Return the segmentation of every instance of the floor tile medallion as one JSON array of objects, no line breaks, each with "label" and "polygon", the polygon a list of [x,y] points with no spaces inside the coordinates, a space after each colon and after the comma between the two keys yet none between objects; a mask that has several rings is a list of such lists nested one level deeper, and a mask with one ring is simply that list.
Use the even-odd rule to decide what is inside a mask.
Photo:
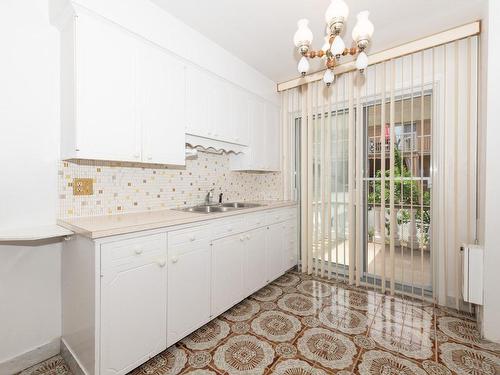
[{"label": "floor tile medallion", "polygon": [[355,345],[344,335],[321,328],[312,328],[305,331],[303,335],[298,339],[297,346],[300,353],[309,360],[319,362],[322,366],[333,369],[343,369],[352,365],[357,352]]},{"label": "floor tile medallion", "polygon": [[131,372],[132,375],[175,375],[181,373],[187,362],[187,353],[181,348],[175,345],[174,345],[149,360]]},{"label": "floor tile medallion", "polygon": [[308,363],[304,361],[296,359],[290,359],[282,362],[278,363],[272,373],[275,375],[328,375],[324,370],[316,369]]},{"label": "floor tile medallion", "polygon": [[321,306],[320,301],[313,297],[307,296],[297,293],[291,293],[284,296],[278,300],[278,306],[282,309],[296,315],[302,316],[313,315],[318,311]]},{"label": "floor tile medallion", "polygon": [[458,342],[470,345],[474,345],[483,349],[500,351],[500,345],[492,342],[488,342],[482,339],[479,331],[475,322],[467,320],[463,320],[455,317],[446,316],[438,318],[437,323],[438,327],[441,331],[452,339]]},{"label": "floor tile medallion", "polygon": [[300,282],[301,279],[298,274],[296,274],[293,272],[289,272],[284,275],[273,281],[273,284],[283,287],[292,287],[296,285]]},{"label": "floor tile medallion", "polygon": [[20,373],[19,375],[70,375],[70,370],[63,358],[59,355],[48,359]]},{"label": "floor tile medallion", "polygon": [[241,302],[233,307],[221,315],[225,318],[233,322],[239,322],[248,320],[255,316],[260,310],[260,306],[259,303],[250,299],[246,299]]},{"label": "floor tile medallion", "polygon": [[496,356],[491,353],[481,350],[474,349],[461,344],[451,343],[443,343],[440,347],[440,358],[443,364],[448,368],[458,374],[485,375],[496,375],[500,374],[500,357]]},{"label": "floor tile medallion", "polygon": [[442,364],[434,361],[428,360],[422,362],[422,366],[429,375],[452,375],[451,371],[445,366]]},{"label": "floor tile medallion", "polygon": [[295,317],[280,311],[265,311],[252,321],[251,325],[253,332],[268,339],[269,340],[279,342],[291,342],[293,339],[302,328],[301,322]]},{"label": "floor tile medallion", "polygon": [[252,298],[262,302],[268,302],[275,301],[278,297],[282,295],[283,293],[282,289],[280,287],[270,284],[259,290],[252,295]]},{"label": "floor tile medallion", "polygon": [[315,297],[320,298],[329,297],[331,294],[332,285],[327,284],[320,281],[314,280],[306,280],[297,285],[296,289],[302,293]]},{"label": "floor tile medallion", "polygon": [[378,350],[372,350],[362,354],[361,361],[358,365],[358,373],[361,375],[387,375],[391,374],[406,375],[427,375],[425,371],[412,361],[396,356],[390,353]]},{"label": "floor tile medallion", "polygon": [[341,305],[331,305],[322,309],[319,315],[319,320],[326,326],[333,329],[336,329],[348,334],[360,334],[365,332],[368,324],[366,316],[360,312]]},{"label": "floor tile medallion", "polygon": [[242,375],[256,375],[263,374],[268,366],[273,363],[275,352],[270,344],[251,335],[241,335],[229,338],[224,344],[217,349],[214,355],[214,362],[216,367],[231,374]]},{"label": "floor tile medallion", "polygon": [[401,325],[388,321],[384,321],[379,323],[374,323],[374,325],[370,331],[370,336],[378,345],[384,349],[397,352],[411,358],[423,360],[431,358],[433,354],[433,347],[432,342],[428,333],[424,333],[412,327],[404,327]]},{"label": "floor tile medallion", "polygon": [[181,341],[188,349],[195,350],[203,350],[213,348],[223,339],[230,334],[230,328],[228,323],[219,319],[214,319],[188,336]]}]

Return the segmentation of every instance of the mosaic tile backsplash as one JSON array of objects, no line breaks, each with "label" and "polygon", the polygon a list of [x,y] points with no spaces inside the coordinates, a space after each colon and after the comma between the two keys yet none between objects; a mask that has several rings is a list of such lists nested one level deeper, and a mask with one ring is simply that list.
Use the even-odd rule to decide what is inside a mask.
[{"label": "mosaic tile backsplash", "polygon": [[[195,205],[201,203],[209,189],[214,188],[214,200],[222,191],[225,201],[277,200],[282,199],[282,182],[280,173],[260,173],[234,172],[229,170],[229,155],[221,155],[199,152],[196,159],[186,161],[186,167],[179,169],[156,165],[148,166],[114,162],[91,161],[61,162],[59,170],[59,214],[60,218],[105,215],[139,211],[164,209]],[[93,195],[83,196],[73,195],[73,178],[93,178]]]}]

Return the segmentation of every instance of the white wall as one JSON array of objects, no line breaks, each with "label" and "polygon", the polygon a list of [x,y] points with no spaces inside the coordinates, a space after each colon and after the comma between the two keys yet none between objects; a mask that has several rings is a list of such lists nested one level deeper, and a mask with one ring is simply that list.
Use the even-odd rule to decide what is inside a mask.
[{"label": "white wall", "polygon": [[[59,60],[58,33],[48,22],[48,0],[2,0],[0,4],[0,44],[2,48],[2,56],[0,60],[0,198],[0,228],[55,223],[57,209],[57,166],[59,138]],[[46,243],[38,246],[0,245],[0,359],[0,373],[8,371],[1,364],[7,360],[51,342],[60,336],[61,328],[60,287],[60,243]]]},{"label": "white wall", "polygon": [[500,122],[497,109],[500,96],[500,72],[498,68],[500,64],[500,52],[497,48],[500,44],[500,1],[490,0],[488,7],[487,38],[487,64],[488,68],[487,85],[486,132],[486,160],[485,183],[485,202],[484,237],[485,251],[484,268],[485,272],[484,285],[483,332],[486,338],[500,343],[500,294],[499,290],[500,280],[500,234],[498,229],[500,225],[500,217],[498,213],[499,204],[498,199],[500,192]]},{"label": "white wall", "polygon": [[[0,5],[0,43],[2,49],[0,67],[0,229],[55,223],[57,210],[57,174],[59,150],[59,32],[49,23],[49,0],[1,0]],[[45,243],[26,246],[19,244],[0,244],[0,374],[13,372],[21,369],[12,366],[10,359],[31,352],[27,359],[36,362],[59,350],[55,345],[61,334],[61,314],[60,243]],[[174,53],[187,52],[186,58],[241,86],[270,100],[276,100],[275,84],[215,44],[150,3],[142,0],[127,0],[130,6],[144,5],[145,15],[164,22],[172,29],[166,36]],[[122,17],[140,18],[138,14],[130,11],[122,13],[124,1],[104,1],[80,0],[84,4],[110,12],[114,9],[101,4],[116,5],[117,13]],[[48,352],[40,352],[35,349],[49,343]],[[28,366],[30,362],[23,362],[19,366]],[[146,32],[155,32],[153,27]]]}]

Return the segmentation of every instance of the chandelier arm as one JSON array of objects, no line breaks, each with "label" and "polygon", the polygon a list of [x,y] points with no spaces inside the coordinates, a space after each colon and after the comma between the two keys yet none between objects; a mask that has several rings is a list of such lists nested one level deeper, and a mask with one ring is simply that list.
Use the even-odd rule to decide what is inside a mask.
[{"label": "chandelier arm", "polygon": [[[312,50],[313,51],[309,50],[309,51],[303,53],[302,55],[308,58],[314,58],[318,57],[320,58],[326,56],[324,55],[328,55],[325,51],[321,50],[316,51]],[[341,55],[345,56],[349,55],[353,56],[362,51],[360,49],[356,47],[351,47],[353,48],[345,48]]]}]

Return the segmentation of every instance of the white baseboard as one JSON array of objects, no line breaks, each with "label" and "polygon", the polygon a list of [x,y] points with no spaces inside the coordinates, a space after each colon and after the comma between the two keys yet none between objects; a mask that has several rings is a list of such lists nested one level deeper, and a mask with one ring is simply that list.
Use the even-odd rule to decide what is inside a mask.
[{"label": "white baseboard", "polygon": [[15,374],[25,369],[41,362],[60,353],[60,346],[61,342],[59,337],[49,342],[15,357],[0,363],[0,375],[10,375]]},{"label": "white baseboard", "polygon": [[61,338],[61,347],[60,349],[61,355],[70,369],[73,375],[87,375],[86,371],[83,368],[76,357],[73,352],[64,339],[65,338]]}]

